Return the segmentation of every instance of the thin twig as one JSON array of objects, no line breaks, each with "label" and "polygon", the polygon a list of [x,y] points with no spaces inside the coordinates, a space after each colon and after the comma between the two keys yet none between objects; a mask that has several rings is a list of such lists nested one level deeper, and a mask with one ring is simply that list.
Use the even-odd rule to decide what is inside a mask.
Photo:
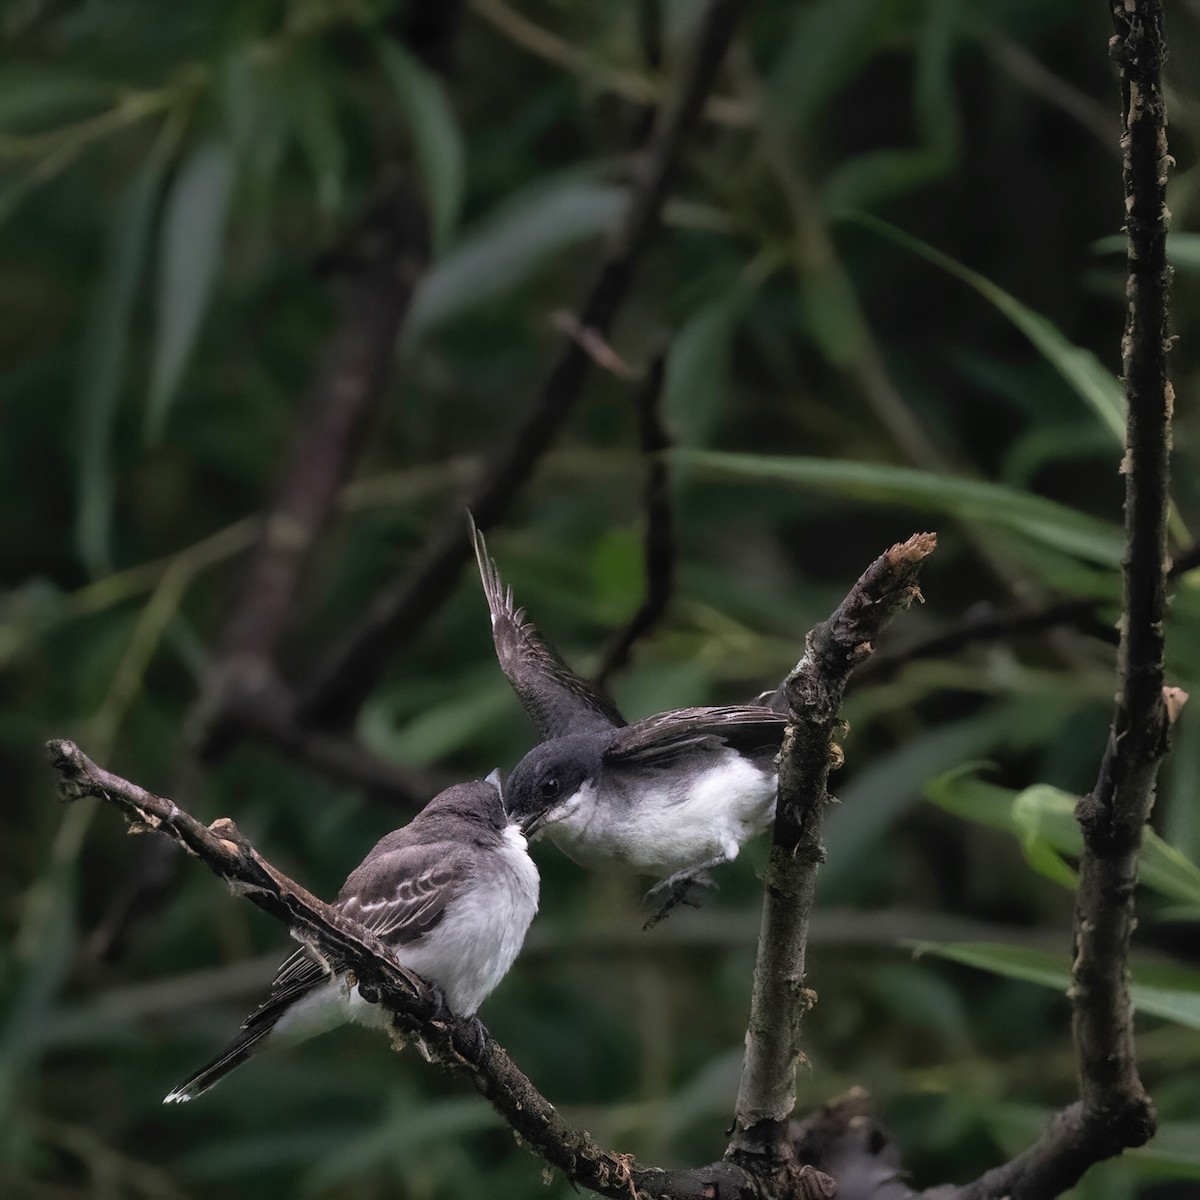
[{"label": "thin twig", "polygon": [[1097,616],[1104,601],[1070,599],[1052,602],[1040,607],[1014,611],[998,611],[989,606],[979,607],[932,635],[879,652],[866,663],[857,680],[860,684],[868,677],[874,682],[880,675],[892,673],[913,661],[934,658],[945,658],[980,642],[1007,642],[1012,639],[1064,627],[1114,645],[1119,638],[1115,627]]},{"label": "thin twig", "polygon": [[662,1171],[637,1164],[632,1156],[603,1150],[586,1133],[569,1125],[490,1036],[484,1036],[482,1049],[474,1023],[447,1016],[427,982],[399,965],[369,930],[330,907],[268,863],[227,817],[206,826],[172,803],[96,766],[70,741],[54,740],[46,745],[60,779],[59,792],[67,802],[91,795],[115,805],[137,830],[155,830],[171,837],[254,904],[355,972],[362,995],[385,1007],[399,1033],[421,1041],[433,1060],[451,1071],[469,1074],[477,1088],[530,1147],[575,1183],[619,1200],[694,1200],[719,1195],[724,1200],[756,1200],[761,1194],[753,1178],[738,1166],[723,1162],[692,1170]]},{"label": "thin twig", "polygon": [[1166,614],[1167,536],[1172,389],[1167,374],[1169,270],[1166,257],[1168,156],[1161,68],[1165,53],[1162,0],[1113,0],[1115,36],[1109,46],[1122,72],[1124,170],[1129,273],[1127,322],[1122,346],[1127,413],[1125,536],[1122,621],[1118,660],[1120,688],[1096,787],[1076,805],[1083,841],[1075,916],[1075,946],[1071,992],[1081,1100],[1056,1115],[1047,1131],[1031,1148],[967,1186],[934,1190],[938,1200],[1044,1200],[1067,1190],[1091,1165],[1149,1141],[1157,1125],[1153,1107],[1140,1079],[1135,1056],[1128,977],[1138,857],[1171,724],[1186,696],[1163,686],[1163,627]]},{"label": "thin twig", "polygon": [[641,450],[646,464],[646,478],[644,489],[645,529],[644,544],[645,596],[638,610],[607,651],[595,678],[598,688],[606,689],[611,676],[627,662],[633,646],[655,626],[666,610],[674,588],[675,570],[674,518],[671,502],[667,456],[671,443],[662,415],[661,407],[666,359],[665,351],[654,359],[636,397]]},{"label": "thin twig", "polygon": [[735,1162],[760,1164],[758,1171],[780,1181],[778,1191],[797,1169],[787,1131],[795,1100],[795,1069],[801,1058],[800,1024],[814,996],[805,989],[805,952],[818,868],[824,857],[820,831],[829,799],[826,780],[842,756],[836,742],[841,702],[850,672],[873,652],[873,644],[894,614],[920,595],[916,582],[921,566],[937,545],[934,534],[919,534],[888,550],[867,569],[835,612],[807,636],[805,654],[784,685],[790,718],[779,760],[779,796],[770,857],[765,875],[764,903],[744,1064],[729,1155]]},{"label": "thin twig", "polygon": [[[662,101],[661,90],[657,78],[603,62],[534,22],[501,0],[469,0],[473,13],[516,45],[532,55],[579,76],[594,87],[609,91],[631,102],[652,107]],[[705,119],[720,125],[743,128],[752,122],[752,114],[746,105],[734,97],[716,95],[707,98],[702,106]]]},{"label": "thin twig", "polygon": [[[662,109],[649,139],[625,213],[614,232],[598,274],[580,310],[579,325],[605,338],[632,285],[635,267],[657,227],[685,138],[695,125],[748,0],[709,0],[700,23],[690,65],[675,101]],[[305,691],[300,713],[305,724],[336,726],[348,723],[377,684],[390,655],[410,641],[451,592],[471,551],[461,529],[461,509],[456,508],[426,545],[406,577],[374,598],[362,622],[335,647]],[[467,504],[482,530],[490,529],[537,464],[582,390],[592,360],[577,340],[566,341],[535,402],[514,437]]]}]

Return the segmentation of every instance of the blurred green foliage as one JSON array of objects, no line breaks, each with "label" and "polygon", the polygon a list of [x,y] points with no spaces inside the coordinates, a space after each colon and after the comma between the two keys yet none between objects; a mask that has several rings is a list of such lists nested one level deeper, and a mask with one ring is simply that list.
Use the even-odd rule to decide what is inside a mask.
[{"label": "blurred green foliage", "polygon": [[[305,581],[281,666],[297,682],[382,583],[392,580],[520,416],[558,343],[550,314],[578,303],[603,233],[622,208],[646,111],[676,76],[700,7],[695,0],[662,3],[664,64],[647,52],[640,4],[473,0],[448,67],[421,52],[419,6],[381,0],[11,0],[0,12],[0,368],[3,372],[0,770],[3,776],[0,1165],[6,1197],[450,1197],[543,1195],[539,1167],[474,1095],[365,1033],[347,1030],[252,1065],[196,1104],[164,1110],[160,1097],[229,1033],[287,949],[279,929],[190,869],[116,964],[97,961],[88,939],[136,857],[113,815],[57,808],[38,747],[49,734],[75,737],[95,759],[155,790],[171,789],[199,679],[224,623],[331,310],[319,263],[400,163],[428,202],[436,256],[405,327],[382,417]],[[1123,317],[1117,103],[1104,5],[1077,0],[761,0],[740,36],[612,341],[636,368],[671,338],[666,387],[681,572],[670,612],[614,688],[628,713],[750,696],[786,672],[810,627],[877,553],[921,527],[941,534],[916,607],[888,635],[895,644],[944,631],[971,612],[1087,599],[1111,622],[1119,593],[1119,343]],[[917,1185],[969,1177],[1029,1141],[1045,1111],[1074,1095],[1066,1000],[1072,843],[1068,794],[1091,786],[1114,688],[1111,646],[1065,627],[914,660],[856,686],[809,972],[821,1001],[809,1018],[802,1107],[863,1083],[900,1140]],[[545,848],[543,906],[525,954],[483,1015],[544,1093],[604,1142],[662,1164],[709,1161],[720,1149],[735,1093],[757,921],[757,845],[724,871],[710,906],[640,935],[634,884],[586,876]],[[578,409],[491,541],[505,576],[547,634],[585,669],[641,601],[640,462],[629,382],[597,370]],[[1196,947],[1200,715],[1185,711],[1161,790],[1139,944],[1143,1069],[1165,1125],[1153,1146],[1094,1171],[1076,1192],[1089,1200],[1194,1196],[1200,1174]],[[362,711],[359,733],[377,752],[460,779],[515,763],[533,736],[493,662],[482,597],[468,577]],[[248,743],[196,784],[199,812],[232,815],[271,858],[325,896],[399,815]],[[1197,448],[1200,30],[1193,5],[1169,13],[1176,291],[1176,540],[1200,525]],[[1179,579],[1168,646],[1171,682],[1200,687],[1200,593],[1195,573]],[[914,961],[909,943],[943,943]]]}]

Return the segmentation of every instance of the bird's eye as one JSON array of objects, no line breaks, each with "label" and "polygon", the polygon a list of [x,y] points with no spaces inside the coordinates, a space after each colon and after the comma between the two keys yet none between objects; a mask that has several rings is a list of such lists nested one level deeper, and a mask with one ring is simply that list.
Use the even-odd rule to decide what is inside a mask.
[{"label": "bird's eye", "polygon": [[549,776],[541,782],[540,789],[542,798],[548,800],[553,800],[559,795],[560,789],[560,782],[556,776]]}]

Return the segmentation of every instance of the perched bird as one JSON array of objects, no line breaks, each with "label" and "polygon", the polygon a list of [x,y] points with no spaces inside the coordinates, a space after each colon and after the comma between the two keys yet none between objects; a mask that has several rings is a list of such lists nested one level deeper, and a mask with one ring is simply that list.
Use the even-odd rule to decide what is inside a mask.
[{"label": "perched bird", "polygon": [[[504,977],[518,953],[538,905],[539,876],[520,828],[507,817],[494,774],[487,780],[456,785],[437,795],[408,825],[383,837],[344,883],[334,907],[379,937],[399,963],[439,987],[450,1012],[469,1019]],[[215,1059],[166,1096],[164,1102],[183,1102],[201,1094],[265,1045],[298,1043],[348,1021],[385,1029],[387,1012],[361,998],[346,976],[345,963],[320,961],[310,949],[300,949],[281,965],[267,999],[246,1018],[236,1036]]]},{"label": "perched bird", "polygon": [[678,903],[689,899],[692,886],[709,884],[708,869],[735,858],[742,844],[773,821],[777,787],[776,757],[787,721],[786,715],[765,704],[667,711],[629,725],[609,700],[576,675],[539,636],[502,583],[481,532],[471,529],[500,665],[545,740],[522,759],[504,785],[505,806],[530,836],[543,833],[577,862],[591,868],[619,868],[661,879],[648,895],[665,901],[647,925],[653,925]]}]

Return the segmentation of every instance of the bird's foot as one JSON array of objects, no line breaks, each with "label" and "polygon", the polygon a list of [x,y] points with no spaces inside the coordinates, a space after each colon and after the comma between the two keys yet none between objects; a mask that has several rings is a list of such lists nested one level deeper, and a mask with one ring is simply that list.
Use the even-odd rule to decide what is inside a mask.
[{"label": "bird's foot", "polygon": [[659,906],[643,925],[643,931],[649,931],[662,921],[678,906],[699,907],[705,890],[717,887],[702,868],[686,872],[679,872],[656,885],[647,892],[644,899],[649,902],[661,899]]},{"label": "bird's foot", "polygon": [[451,1025],[456,1019],[455,1015],[449,1008],[443,991],[437,984],[427,981],[429,985],[433,1000],[432,1010],[429,1019],[433,1024]]},{"label": "bird's foot", "polygon": [[475,1017],[463,1019],[460,1026],[461,1036],[455,1036],[455,1049],[459,1055],[473,1065],[478,1065],[482,1060],[484,1051],[490,1036],[486,1027],[476,1015]]}]

